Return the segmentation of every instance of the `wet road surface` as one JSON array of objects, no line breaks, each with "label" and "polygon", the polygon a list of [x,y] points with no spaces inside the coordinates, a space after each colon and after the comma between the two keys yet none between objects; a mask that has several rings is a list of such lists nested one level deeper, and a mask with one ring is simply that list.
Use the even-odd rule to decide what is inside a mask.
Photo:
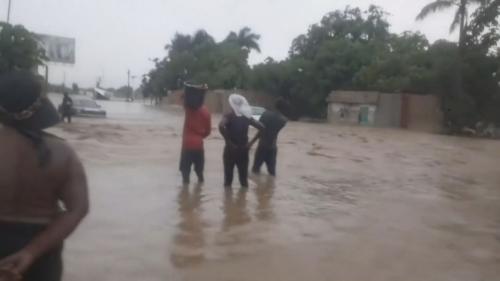
[{"label": "wet road surface", "polygon": [[421,281],[481,281],[500,280],[500,142],[450,137],[384,129],[339,127],[316,124],[290,123],[279,139],[278,177],[274,179],[265,175],[253,176],[249,190],[241,189],[235,184],[231,191],[224,190],[222,172],[222,140],[215,127],[206,144],[206,184],[182,187],[178,166],[183,119],[182,111],[175,108],[161,110],[137,103],[100,102],[108,111],[108,119],[76,119],[73,125],[62,125],[52,131],[67,139],[76,149],[83,160],[88,173],[91,190],[92,209],[90,215],[66,245],[65,280],[77,281],[98,280],[200,280],[229,281],[264,280]]}]

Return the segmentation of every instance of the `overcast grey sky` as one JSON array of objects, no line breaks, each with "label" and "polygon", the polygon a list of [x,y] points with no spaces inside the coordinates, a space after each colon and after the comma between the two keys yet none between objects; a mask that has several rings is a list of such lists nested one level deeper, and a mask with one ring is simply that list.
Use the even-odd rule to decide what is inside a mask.
[{"label": "overcast grey sky", "polygon": [[[254,64],[262,61],[269,56],[279,60],[285,58],[292,40],[297,36],[307,31],[308,26],[319,21],[324,14],[335,9],[343,9],[348,5],[365,8],[372,4],[381,5],[390,15],[391,31],[399,33],[406,30],[421,31],[432,41],[443,38],[456,40],[456,34],[450,36],[448,32],[453,13],[440,13],[423,22],[415,22],[415,17],[418,12],[429,0],[242,0],[41,0],[12,0],[11,23],[20,24],[35,32],[76,38],[76,62],[74,66],[51,65],[50,82],[61,83],[66,72],[66,85],[76,81],[81,87],[94,86],[98,75],[103,77],[103,87],[117,87],[126,84],[126,73],[129,68],[133,74],[139,76],[147,72],[153,65],[147,58],[161,57],[165,55],[164,47],[176,32],[191,33],[201,28],[205,29],[218,40],[222,40],[231,30],[238,30],[246,25],[262,36],[260,43],[262,54],[251,54],[250,63]],[[0,0],[0,19],[5,20],[8,0]],[[133,83],[136,87],[140,82],[138,77]]]}]

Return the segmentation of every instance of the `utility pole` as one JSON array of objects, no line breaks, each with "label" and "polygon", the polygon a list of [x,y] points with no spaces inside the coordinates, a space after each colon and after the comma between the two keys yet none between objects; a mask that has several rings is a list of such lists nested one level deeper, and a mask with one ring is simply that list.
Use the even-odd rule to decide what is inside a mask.
[{"label": "utility pole", "polygon": [[128,92],[127,101],[133,101],[132,94],[132,90],[130,86],[130,69],[128,69],[127,72],[127,90]]},{"label": "utility pole", "polygon": [[128,70],[127,73],[127,86],[130,87],[130,70]]},{"label": "utility pole", "polygon": [[7,23],[11,22],[10,21],[11,5],[11,0],[9,0],[8,3],[7,18]]}]

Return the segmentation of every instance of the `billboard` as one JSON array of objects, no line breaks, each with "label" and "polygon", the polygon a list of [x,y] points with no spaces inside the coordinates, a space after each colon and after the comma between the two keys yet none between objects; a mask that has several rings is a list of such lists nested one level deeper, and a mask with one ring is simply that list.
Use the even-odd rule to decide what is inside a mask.
[{"label": "billboard", "polygon": [[75,39],[71,38],[56,36],[41,34],[35,34],[37,40],[39,44],[39,46],[45,50],[45,54],[50,62],[54,62],[70,64],[75,64]]}]

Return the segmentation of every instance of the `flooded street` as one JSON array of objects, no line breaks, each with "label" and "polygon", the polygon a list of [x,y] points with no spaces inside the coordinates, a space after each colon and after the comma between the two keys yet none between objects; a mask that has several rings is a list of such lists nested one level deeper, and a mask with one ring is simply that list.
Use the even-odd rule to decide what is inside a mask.
[{"label": "flooded street", "polygon": [[65,280],[78,281],[96,280],[145,281],[185,280],[226,281],[296,281],[310,280],[369,281],[484,281],[500,279],[500,142],[433,135],[386,129],[338,127],[319,124],[289,123],[279,138],[278,177],[274,179],[264,174],[251,177],[250,189],[245,190],[234,184],[231,192],[223,189],[222,157],[223,141],[216,128],[218,117],[214,116],[212,134],[206,142],[206,181],[203,186],[193,184],[183,189],[178,168],[184,112],[177,108],[162,110],[138,103],[100,102],[108,111],[108,119],[76,119],[72,125],[63,124],[51,131],[70,142],[82,158],[88,173],[91,195],[91,214],[66,244]]}]

